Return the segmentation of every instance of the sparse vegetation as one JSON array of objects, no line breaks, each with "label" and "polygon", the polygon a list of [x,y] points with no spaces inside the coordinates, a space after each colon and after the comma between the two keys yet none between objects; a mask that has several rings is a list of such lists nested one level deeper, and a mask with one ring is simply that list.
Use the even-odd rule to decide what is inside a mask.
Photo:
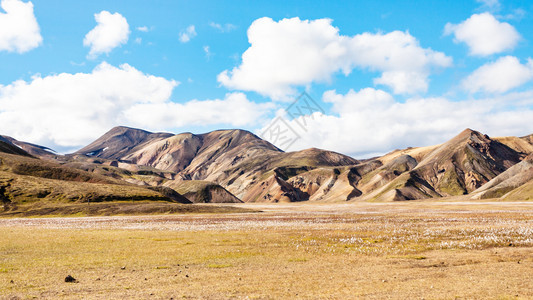
[{"label": "sparse vegetation", "polygon": [[[327,205],[240,205],[266,211],[261,214],[231,214],[77,218],[0,219],[0,289],[5,297],[74,298],[250,298],[422,298],[533,298],[533,286],[530,279],[533,265],[532,204],[504,202],[409,202],[411,203]],[[72,275],[78,283],[64,283],[66,275]]]}]

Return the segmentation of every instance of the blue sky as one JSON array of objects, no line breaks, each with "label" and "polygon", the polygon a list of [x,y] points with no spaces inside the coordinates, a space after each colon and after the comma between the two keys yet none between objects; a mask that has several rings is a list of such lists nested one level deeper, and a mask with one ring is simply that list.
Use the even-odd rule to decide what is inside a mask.
[{"label": "blue sky", "polygon": [[[532,48],[533,5],[526,1],[459,1],[451,5],[448,1],[102,1],[1,0],[0,31],[0,133],[67,152],[87,144],[113,126],[124,125],[159,131],[200,133],[221,128],[244,128],[276,143],[265,131],[279,116],[297,131],[297,139],[288,150],[318,147],[363,157],[409,146],[422,146],[442,142],[468,127],[493,135],[524,135],[533,133],[533,63],[528,61]],[[306,127],[286,114],[286,108],[304,90],[325,110],[304,116]]]}]

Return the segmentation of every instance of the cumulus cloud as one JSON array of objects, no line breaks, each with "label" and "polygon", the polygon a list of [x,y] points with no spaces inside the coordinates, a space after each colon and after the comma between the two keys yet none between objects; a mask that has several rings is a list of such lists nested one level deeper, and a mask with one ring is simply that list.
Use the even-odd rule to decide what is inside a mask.
[{"label": "cumulus cloud", "polygon": [[28,82],[20,80],[5,86],[0,86],[0,126],[4,134],[11,135],[18,139],[44,144],[48,146],[61,146],[66,147],[83,145],[111,127],[124,121],[123,112],[133,105],[140,103],[160,103],[168,101],[173,89],[178,83],[174,81],[150,75],[144,74],[133,67],[126,64],[116,67],[103,62],[90,73],[78,73],[74,74],[64,73],[43,77],[36,75]]},{"label": "cumulus cloud", "polygon": [[19,80],[5,86],[0,85],[0,127],[3,133],[21,140],[44,145],[59,150],[70,150],[86,145],[114,126],[121,125],[140,127],[151,130],[164,130],[183,126],[219,124],[234,127],[248,125],[259,120],[269,111],[271,104],[257,104],[249,100],[241,93],[229,93],[224,99],[194,100],[183,103],[175,103],[171,101],[172,90],[180,83],[173,80],[146,74],[127,64],[116,67],[104,62],[99,65],[90,73],[78,73],[74,74],[64,73],[42,77],[37,75],[29,81]]},{"label": "cumulus cloud", "polygon": [[0,6],[6,13],[0,13],[0,51],[16,52],[23,53],[31,50],[41,45],[43,39],[40,33],[40,29],[34,14],[32,2],[23,2],[19,0],[1,0]]},{"label": "cumulus cloud", "polygon": [[530,108],[533,103],[532,92],[507,96],[501,99],[493,99],[454,101],[444,98],[411,98],[403,102],[396,101],[392,95],[382,90],[366,88],[359,91],[350,90],[347,94],[339,94],[332,90],[324,93],[323,100],[332,104],[332,114],[314,113],[313,118],[306,118],[306,131],[300,130],[296,119],[289,122],[289,126],[298,131],[300,137],[289,150],[296,150],[315,147],[336,151],[358,157],[367,157],[384,153],[394,149],[419,146],[439,144],[453,137],[466,128],[471,128],[493,135],[502,135],[517,134],[518,127],[523,135],[533,132],[533,123],[528,121],[533,117],[533,112]]},{"label": "cumulus cloud", "polygon": [[180,32],[179,37],[180,42],[185,43],[189,42],[189,41],[197,35],[194,25],[190,25],[184,30]]},{"label": "cumulus cloud", "polygon": [[394,93],[409,94],[427,91],[428,77],[432,68],[450,66],[453,60],[442,53],[420,47],[418,40],[406,32],[396,31],[388,33],[366,33],[350,36],[339,35],[339,29],[331,25],[331,19],[302,20],[298,18],[284,19],[278,22],[266,17],[255,20],[248,30],[248,38],[251,45],[243,54],[241,65],[230,70],[226,70],[218,75],[218,81],[228,88],[257,92],[275,99],[281,99],[295,92],[295,87],[316,82],[328,82],[334,74],[341,72],[347,75],[356,67],[382,73],[373,83],[391,87]]},{"label": "cumulus cloud", "polygon": [[94,15],[97,24],[85,37],[83,42],[84,46],[90,47],[89,57],[94,58],[99,55],[105,53],[107,54],[117,47],[123,44],[126,44],[128,40],[130,32],[129,26],[125,17],[118,13],[111,14],[109,11],[102,11]]},{"label": "cumulus cloud", "polygon": [[139,103],[126,110],[124,113],[125,118],[130,121],[133,125],[144,128],[154,128],[154,124],[159,128],[176,128],[186,126],[206,126],[220,124],[228,124],[235,127],[240,127],[248,125],[253,125],[259,120],[265,116],[273,107],[271,103],[256,103],[248,100],[245,94],[241,93],[228,93],[224,99],[202,100],[192,100],[185,103],[164,102],[160,103]]},{"label": "cumulus cloud", "polygon": [[480,91],[495,93],[504,93],[529,81],[533,78],[533,61],[529,58],[526,64],[521,64],[518,58],[511,56],[506,56],[498,59],[497,61],[485,64],[477,69],[470,75],[461,82],[464,89],[472,93]]},{"label": "cumulus cloud", "polygon": [[514,27],[508,23],[499,21],[491,14],[487,12],[480,14],[475,14],[466,20],[459,24],[453,24],[449,23],[445,25],[444,34],[447,35],[453,34],[455,43],[463,42],[467,44],[471,55],[486,56],[514,49],[521,37]]}]

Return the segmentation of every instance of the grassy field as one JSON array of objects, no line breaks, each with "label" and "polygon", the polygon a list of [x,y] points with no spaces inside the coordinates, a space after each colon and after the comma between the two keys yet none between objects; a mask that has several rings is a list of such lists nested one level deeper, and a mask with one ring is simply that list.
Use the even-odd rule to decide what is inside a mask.
[{"label": "grassy field", "polygon": [[183,204],[164,201],[147,201],[137,200],[135,201],[116,201],[89,203],[63,202],[47,202],[43,201],[22,205],[18,205],[16,209],[12,209],[5,211],[0,211],[0,217],[72,217],[122,215],[142,215],[165,214],[189,214],[193,213],[200,214],[238,213],[253,212],[255,211],[244,207],[234,207],[226,205],[222,205],[218,206],[197,204],[198,205]]},{"label": "grassy field", "polygon": [[[416,202],[404,203],[358,203],[346,205],[240,205],[263,213],[196,214],[67,218],[0,218],[0,298],[101,298],[172,299],[184,298],[235,299],[323,298],[332,299],[365,298],[420,299],[471,299],[475,298],[504,299],[533,299],[533,203],[521,202]],[[77,283],[65,283],[67,274],[77,279]]]}]

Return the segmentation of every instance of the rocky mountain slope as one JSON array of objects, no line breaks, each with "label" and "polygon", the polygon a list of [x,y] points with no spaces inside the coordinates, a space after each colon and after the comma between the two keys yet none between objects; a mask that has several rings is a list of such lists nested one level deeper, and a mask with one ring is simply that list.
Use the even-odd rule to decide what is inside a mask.
[{"label": "rocky mountain slope", "polygon": [[26,153],[35,157],[49,159],[54,159],[59,155],[52,150],[46,147],[33,144],[25,142],[19,141],[11,137],[3,135],[5,136],[0,136],[0,141],[22,149]]},{"label": "rocky mountain slope", "polygon": [[[246,130],[219,130],[203,134],[184,133],[180,134],[158,133],[117,126],[89,145],[70,155],[52,157],[63,167],[110,180],[115,184],[134,184],[168,196],[172,193],[185,196],[185,201],[197,203],[244,202],[297,202],[302,201],[325,202],[350,201],[397,201],[465,195],[472,199],[523,197],[532,189],[533,136],[491,138],[479,132],[468,129],[441,145],[395,150],[383,156],[362,161],[334,152],[314,148],[293,152],[284,152]],[[17,154],[51,158],[50,155],[39,154],[36,149],[44,149],[14,144],[4,137],[0,142],[7,153],[24,151]]]},{"label": "rocky mountain slope", "polygon": [[132,151],[135,147],[144,145],[145,144],[172,136],[170,133],[153,133],[143,130],[120,126],[112,129],[101,137],[85,147],[77,151],[75,154],[81,154],[91,156],[95,156],[107,159],[117,159]]},{"label": "rocky mountain slope", "polygon": [[[183,203],[191,202],[170,188],[162,187],[147,188],[127,183],[123,181],[73,168],[69,168],[52,161],[40,159],[33,157],[18,147],[1,147],[10,144],[0,141],[0,198],[5,212],[16,210],[18,206],[39,205],[57,205],[80,202],[127,201],[141,200],[164,201]],[[15,153],[11,150],[20,149]]]}]

